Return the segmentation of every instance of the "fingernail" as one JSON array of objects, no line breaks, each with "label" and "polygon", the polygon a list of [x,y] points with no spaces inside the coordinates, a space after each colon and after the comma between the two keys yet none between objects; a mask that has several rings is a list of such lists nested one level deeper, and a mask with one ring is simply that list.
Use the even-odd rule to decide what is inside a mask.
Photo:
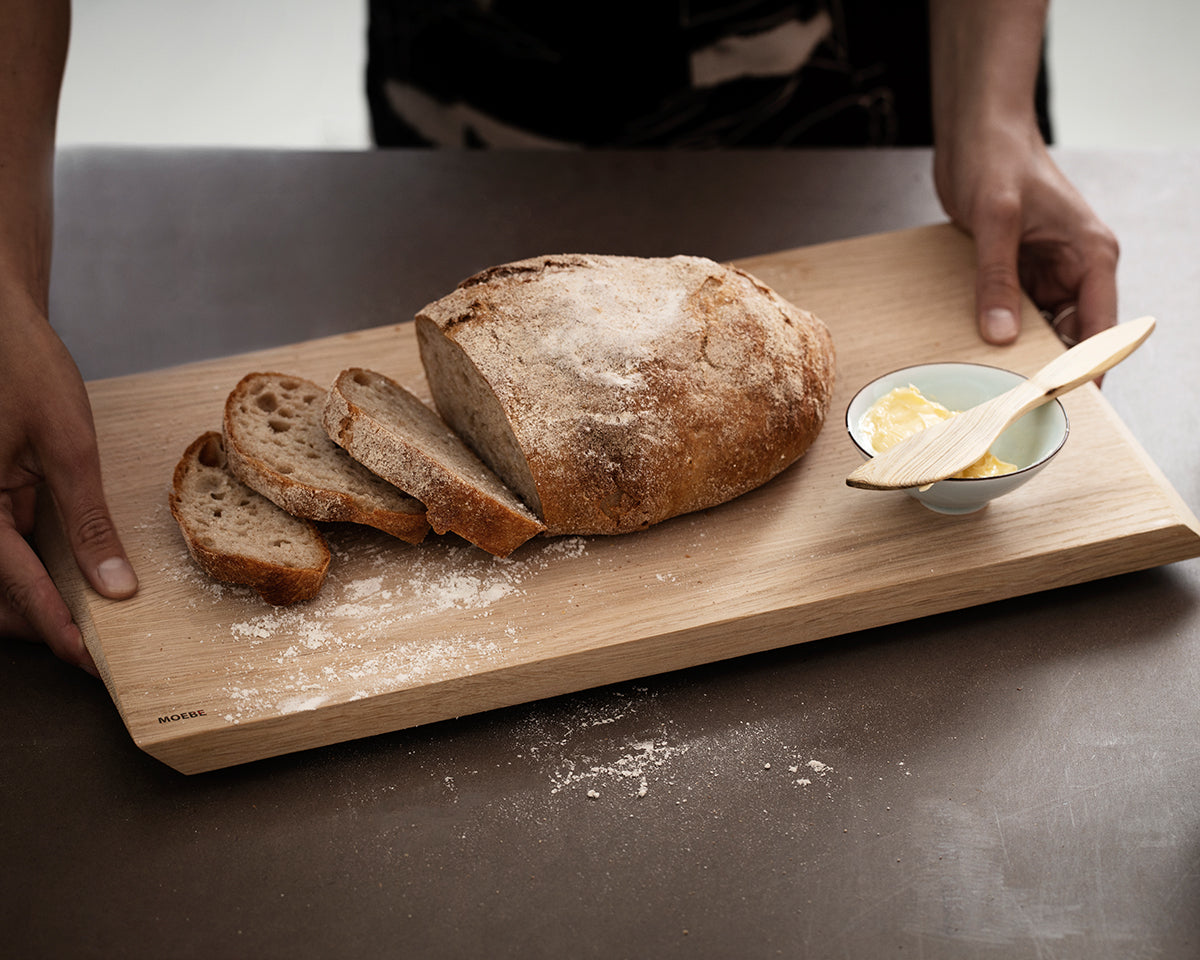
[{"label": "fingernail", "polygon": [[986,311],[983,316],[983,325],[985,337],[990,341],[1000,343],[1009,342],[1017,337],[1019,329],[1016,317],[1010,310],[1002,308],[993,308]]},{"label": "fingernail", "polygon": [[72,623],[68,629],[68,645],[73,648],[66,658],[97,679],[101,678],[100,674],[82,636],[77,626]]},{"label": "fingernail", "polygon": [[83,656],[80,660],[79,666],[86,672],[97,679],[103,679],[90,654],[85,647]]},{"label": "fingernail", "polygon": [[122,557],[112,557],[100,563],[97,568],[96,573],[103,592],[108,595],[118,598],[122,598],[132,595],[138,589],[138,580],[130,564]]}]

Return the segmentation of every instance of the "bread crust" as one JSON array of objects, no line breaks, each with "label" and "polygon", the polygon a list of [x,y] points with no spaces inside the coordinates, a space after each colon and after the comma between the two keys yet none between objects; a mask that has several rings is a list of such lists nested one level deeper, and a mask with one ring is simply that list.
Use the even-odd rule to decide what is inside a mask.
[{"label": "bread crust", "polygon": [[[326,541],[316,526],[306,520],[294,517],[240,482],[229,470],[222,434],[209,430],[189,445],[174,470],[169,499],[170,509],[179,526],[189,553],[204,572],[217,581],[249,586],[271,605],[281,606],[312,598],[318,593],[323,583],[331,557]],[[268,519],[262,523],[263,529],[283,527],[298,539],[314,559],[306,565],[292,565],[270,562],[237,550],[221,549],[197,520],[210,508],[204,500],[207,491],[218,492],[231,510],[239,509],[236,501],[240,498],[253,503]],[[298,551],[288,551],[292,559]]]},{"label": "bread crust", "polygon": [[827,326],[746,272],[697,257],[643,258],[567,254],[529,259],[493,267],[463,281],[454,292],[422,308],[416,319],[422,358],[438,412],[540,514],[549,534],[618,534],[641,529],[670,517],[718,505],[761,485],[799,458],[818,436],[830,406],[835,373],[835,350]]},{"label": "bread crust", "polygon": [[[356,462],[325,433],[322,418],[328,391],[312,381],[286,373],[253,372],[242,378],[229,395],[224,409],[223,428],[229,468],[241,481],[293,515],[311,520],[349,522],[372,526],[411,544],[419,544],[430,530],[423,505]],[[310,452],[332,476],[325,484],[305,469]],[[270,434],[276,428],[288,441],[286,446],[263,442],[263,433]]]},{"label": "bread crust", "polygon": [[330,437],[353,457],[424,504],[429,524],[439,535],[451,531],[496,556],[504,557],[545,528],[541,522],[470,452],[429,407],[396,382],[378,372],[353,367],[341,373],[329,391],[323,420]]}]

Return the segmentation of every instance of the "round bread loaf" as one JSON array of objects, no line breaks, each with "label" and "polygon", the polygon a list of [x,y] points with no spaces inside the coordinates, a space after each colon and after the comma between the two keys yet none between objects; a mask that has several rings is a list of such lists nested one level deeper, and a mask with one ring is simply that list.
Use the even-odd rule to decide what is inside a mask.
[{"label": "round bread loaf", "polygon": [[801,456],[820,432],[831,400],[835,364],[832,340],[826,325],[745,272],[698,257],[644,258],[559,254],[496,266],[462,282],[454,292],[426,306],[415,318],[421,357],[436,406],[443,418],[546,524],[548,534],[618,534],[641,529],[670,517],[724,503],[766,482]]}]

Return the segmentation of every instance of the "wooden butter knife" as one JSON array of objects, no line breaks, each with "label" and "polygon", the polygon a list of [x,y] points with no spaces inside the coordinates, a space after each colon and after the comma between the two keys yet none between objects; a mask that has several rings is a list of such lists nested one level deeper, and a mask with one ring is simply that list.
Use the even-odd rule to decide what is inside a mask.
[{"label": "wooden butter knife", "polygon": [[1091,337],[1066,351],[1031,377],[998,396],[918,432],[861,465],[845,479],[850,487],[873,490],[892,490],[926,486],[957,474],[983,456],[1001,433],[1025,413],[1092,380],[1131,354],[1153,331],[1156,319],[1148,316],[1117,325]]}]

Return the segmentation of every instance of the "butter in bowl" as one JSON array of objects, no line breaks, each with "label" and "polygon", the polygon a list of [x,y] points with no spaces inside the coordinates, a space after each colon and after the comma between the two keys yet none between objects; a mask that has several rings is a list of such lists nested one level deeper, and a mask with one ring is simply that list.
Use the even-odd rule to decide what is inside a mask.
[{"label": "butter in bowl", "polygon": [[[918,421],[930,422],[970,408],[1012,389],[1027,378],[1017,373],[990,365],[962,362],[937,362],[902,368],[875,379],[858,391],[846,410],[847,433],[866,459],[872,458],[900,440]],[[1009,426],[993,443],[986,457],[959,475],[922,487],[906,487],[903,491],[931,510],[943,514],[966,514],[978,511],[994,499],[1015,490],[1041,471],[1066,443],[1070,423],[1061,402],[1056,399],[1031,410]]]}]

